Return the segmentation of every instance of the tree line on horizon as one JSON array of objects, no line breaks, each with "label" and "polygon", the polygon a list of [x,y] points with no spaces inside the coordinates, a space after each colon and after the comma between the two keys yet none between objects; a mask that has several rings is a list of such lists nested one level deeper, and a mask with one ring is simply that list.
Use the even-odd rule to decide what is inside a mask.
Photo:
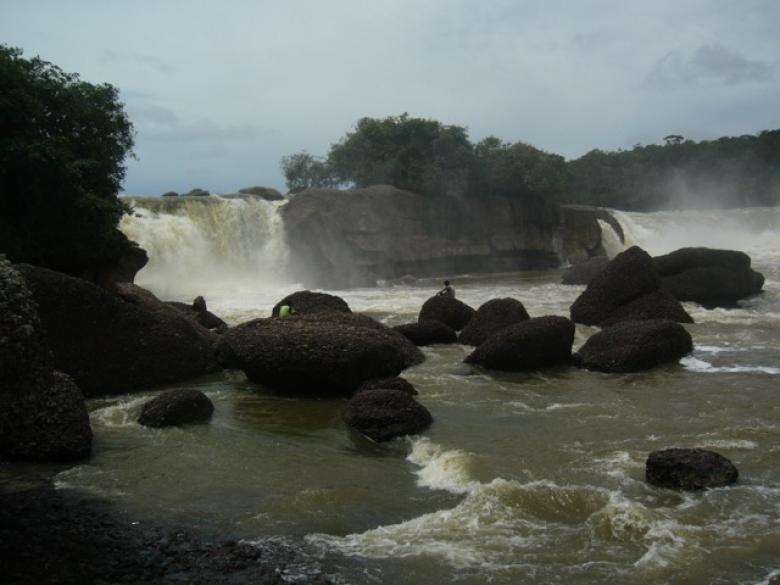
[{"label": "tree line on horizon", "polygon": [[280,165],[290,193],[312,188],[364,187],[377,184],[386,184],[428,196],[466,196],[538,197],[561,203],[582,204],[641,211],[675,208],[727,208],[751,206],[772,206],[780,204],[780,130],[766,130],[757,134],[695,142],[674,134],[666,136],[662,145],[637,145],[629,150],[606,151],[595,149],[576,159],[567,161],[560,155],[546,152],[524,142],[505,142],[491,135],[474,144],[470,141],[465,127],[444,124],[435,120],[411,117],[407,113],[383,118],[364,117],[331,148],[325,157],[317,157],[304,151],[283,157]]}]

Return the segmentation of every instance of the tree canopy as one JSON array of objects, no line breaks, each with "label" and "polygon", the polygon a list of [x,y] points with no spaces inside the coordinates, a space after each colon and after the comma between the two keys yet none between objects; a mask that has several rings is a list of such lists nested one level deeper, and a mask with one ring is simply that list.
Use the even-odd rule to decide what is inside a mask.
[{"label": "tree canopy", "polygon": [[25,59],[20,49],[0,45],[0,161],[0,249],[13,261],[34,263],[67,271],[78,270],[99,265],[113,256],[125,241],[115,227],[126,209],[117,196],[125,175],[125,158],[133,153],[133,128],[120,101],[117,89],[108,84],[91,84],[37,57]]}]

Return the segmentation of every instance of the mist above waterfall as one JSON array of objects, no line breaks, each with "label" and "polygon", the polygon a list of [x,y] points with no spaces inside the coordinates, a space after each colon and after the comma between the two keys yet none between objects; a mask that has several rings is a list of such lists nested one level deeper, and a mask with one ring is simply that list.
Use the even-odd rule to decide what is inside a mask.
[{"label": "mist above waterfall", "polygon": [[278,209],[281,204],[250,197],[225,198],[212,196],[207,198],[128,198],[134,211],[123,218],[119,227],[129,238],[137,242],[149,253],[149,264],[137,274],[136,282],[166,299],[189,300],[198,295],[238,294],[265,288],[277,289],[291,284],[287,270],[289,254]]}]

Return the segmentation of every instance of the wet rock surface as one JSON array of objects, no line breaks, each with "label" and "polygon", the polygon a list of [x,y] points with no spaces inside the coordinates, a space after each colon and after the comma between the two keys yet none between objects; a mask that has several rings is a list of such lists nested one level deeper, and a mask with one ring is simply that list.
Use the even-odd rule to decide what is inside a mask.
[{"label": "wet rock surface", "polygon": [[375,441],[382,442],[401,436],[417,434],[426,429],[433,421],[429,411],[411,396],[403,391],[391,389],[374,389],[360,392],[348,401],[344,411],[344,419],[347,425]]},{"label": "wet rock surface", "polygon": [[465,358],[466,363],[480,365],[489,369],[509,371],[524,371],[570,362],[575,328],[573,322],[563,317],[553,316],[533,318],[505,328],[490,337]]},{"label": "wet rock surface", "polygon": [[463,329],[470,321],[475,313],[474,309],[456,298],[441,295],[437,295],[428,299],[423,305],[418,316],[418,322],[430,320],[441,322],[456,331]]},{"label": "wet rock surface", "polygon": [[416,395],[419,393],[412,384],[402,377],[393,377],[387,378],[370,380],[361,385],[357,392],[361,392],[366,390],[379,389],[392,389],[401,391],[411,395]]},{"label": "wet rock surface", "polygon": [[406,337],[417,346],[426,346],[436,344],[443,344],[456,343],[458,339],[457,333],[450,327],[439,321],[431,320],[427,320],[415,323],[408,323],[392,328]]},{"label": "wet rock surface", "polygon": [[302,315],[327,312],[336,312],[351,313],[351,310],[346,301],[337,296],[326,293],[322,293],[305,290],[296,292],[286,296],[273,307],[271,316],[278,317],[281,306],[288,305],[293,309],[295,314]]},{"label": "wet rock surface", "polygon": [[646,461],[646,479],[648,483],[661,487],[686,490],[697,490],[714,487],[720,487],[730,485],[736,482],[738,478],[738,471],[731,461],[725,457],[715,452],[698,448],[670,448],[650,453]]},{"label": "wet rock surface", "polygon": [[229,327],[223,320],[208,310],[205,299],[201,296],[197,296],[191,305],[184,303],[172,301],[167,303],[203,327],[217,333],[224,333]]},{"label": "wet rock surface", "polygon": [[562,284],[567,285],[587,285],[601,272],[602,272],[609,262],[608,256],[596,256],[582,261],[575,264],[566,269],[562,275]]},{"label": "wet rock surface", "polygon": [[459,341],[464,344],[477,346],[484,342],[487,338],[508,326],[528,320],[530,316],[521,302],[511,298],[502,298],[500,299],[491,299],[479,307],[469,322],[460,333]]},{"label": "wet rock surface", "polygon": [[119,510],[108,502],[69,490],[55,490],[46,486],[15,492],[0,492],[0,565],[3,569],[2,582],[17,585],[112,585],[116,584],[151,585],[281,585],[286,582],[304,585],[327,585],[331,581],[312,566],[310,574],[292,578],[286,567],[296,565],[295,574],[300,573],[300,555],[292,548],[274,542],[255,546],[225,536],[210,534],[185,526],[164,523]]},{"label": "wet rock surface", "polygon": [[626,321],[611,326],[591,336],[579,350],[575,356],[575,363],[586,369],[604,372],[630,372],[646,370],[667,363],[674,363],[692,351],[693,347],[692,338],[686,329],[678,323],[667,320],[648,320],[646,321]]},{"label": "wet rock surface", "polygon": [[162,394],[144,404],[138,422],[144,426],[155,427],[161,427],[206,422],[210,419],[214,411],[214,405],[206,395],[196,389],[176,389]]}]

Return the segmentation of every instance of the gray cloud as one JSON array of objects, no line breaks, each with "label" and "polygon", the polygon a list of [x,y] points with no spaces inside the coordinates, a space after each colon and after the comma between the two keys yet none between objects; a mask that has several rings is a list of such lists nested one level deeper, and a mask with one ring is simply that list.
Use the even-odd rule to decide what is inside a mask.
[{"label": "gray cloud", "polygon": [[132,52],[121,52],[111,49],[105,49],[100,56],[100,62],[107,65],[128,64],[133,65],[146,70],[151,70],[164,75],[170,75],[175,72],[175,68],[166,61],[156,56]]},{"label": "gray cloud", "polygon": [[652,87],[667,88],[689,87],[704,85],[719,85],[730,86],[748,83],[765,83],[773,80],[776,70],[776,64],[764,61],[749,59],[735,51],[719,45],[714,44],[699,47],[694,52],[673,51],[668,53],[657,62],[647,77],[647,84]]}]

